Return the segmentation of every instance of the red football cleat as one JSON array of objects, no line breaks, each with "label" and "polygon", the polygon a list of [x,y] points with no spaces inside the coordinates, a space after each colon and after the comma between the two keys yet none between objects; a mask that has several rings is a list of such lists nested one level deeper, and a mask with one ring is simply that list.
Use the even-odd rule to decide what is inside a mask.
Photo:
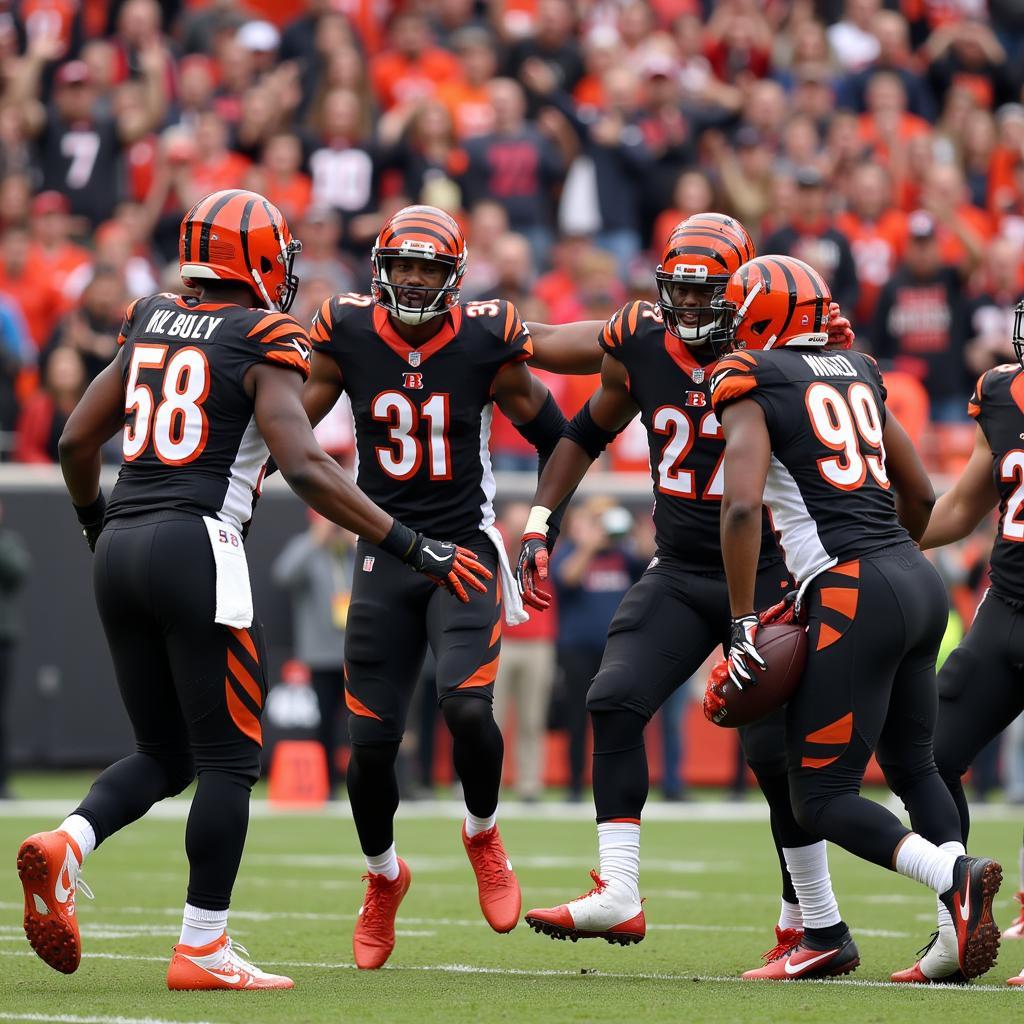
[{"label": "red football cleat", "polygon": [[66,974],[74,973],[80,964],[81,954],[80,934],[75,909],[75,891],[79,888],[91,899],[93,894],[79,877],[82,859],[79,847],[69,835],[62,831],[49,831],[30,836],[22,843],[17,856],[17,867],[25,895],[24,928],[26,936],[36,954],[52,968]]},{"label": "red football cleat", "polygon": [[240,945],[234,945],[226,933],[216,940],[201,947],[192,947],[182,944],[175,945],[166,980],[168,989],[174,991],[220,990],[249,991],[272,989],[290,989],[294,987],[293,979],[264,972],[244,958],[249,953]]},{"label": "red football cleat", "polygon": [[[782,958],[786,957],[799,945],[804,933],[802,929],[788,928],[784,929],[776,925],[775,930],[777,942],[773,948],[762,954],[763,965],[767,966]],[[763,970],[763,966],[744,973],[741,977],[746,978],[754,976],[757,971]]]},{"label": "red football cleat", "polygon": [[765,980],[788,981],[842,976],[850,973],[860,965],[858,949],[848,931],[837,944],[820,948],[805,934],[789,954],[778,957],[761,968],[746,972],[742,978],[749,980]]},{"label": "red football cleat", "polygon": [[1002,934],[1002,939],[1020,939],[1024,938],[1024,891],[1019,891],[1014,898],[1021,904],[1021,910],[1013,924],[1004,930]]},{"label": "red football cleat", "polygon": [[355,963],[359,969],[378,969],[385,963],[393,950],[395,943],[395,920],[398,908],[411,883],[411,872],[405,861],[398,857],[399,876],[391,882],[384,875],[368,873],[362,877],[368,884],[353,934],[353,948]]},{"label": "red football cleat", "polygon": [[477,879],[480,907],[487,922],[496,932],[507,933],[514,929],[521,913],[521,891],[496,825],[472,837],[468,836],[463,823],[462,838],[468,857]]},{"label": "red football cleat", "polygon": [[1015,987],[1024,986],[1024,971],[1022,971],[1020,975],[1011,978],[1007,980],[1007,984]]},{"label": "red football cleat", "polygon": [[992,967],[998,955],[1000,932],[992,917],[992,902],[999,890],[1002,878],[1002,869],[999,863],[986,858],[960,856],[954,868],[952,889],[940,896],[952,917],[957,939],[959,967],[964,976],[969,979],[982,975]]},{"label": "red football cleat", "polygon": [[623,890],[623,886],[611,886],[592,870],[590,875],[596,886],[584,895],[568,903],[551,908],[530,910],[526,916],[526,921],[534,930],[560,940],[569,939],[574,942],[582,938],[601,938],[613,944],[628,945],[642,941],[646,933],[645,916],[640,902]]}]

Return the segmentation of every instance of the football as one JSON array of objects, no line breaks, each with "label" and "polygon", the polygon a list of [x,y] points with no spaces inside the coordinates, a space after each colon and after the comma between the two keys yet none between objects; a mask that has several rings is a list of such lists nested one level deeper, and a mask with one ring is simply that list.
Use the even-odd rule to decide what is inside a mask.
[{"label": "football", "polygon": [[756,685],[745,685],[740,691],[729,677],[717,688],[725,703],[725,715],[718,724],[724,727],[739,727],[766,717],[789,700],[799,684],[806,664],[807,648],[807,635],[805,627],[794,624],[773,624],[760,627],[755,635],[755,646],[766,663],[764,671],[753,668]]}]

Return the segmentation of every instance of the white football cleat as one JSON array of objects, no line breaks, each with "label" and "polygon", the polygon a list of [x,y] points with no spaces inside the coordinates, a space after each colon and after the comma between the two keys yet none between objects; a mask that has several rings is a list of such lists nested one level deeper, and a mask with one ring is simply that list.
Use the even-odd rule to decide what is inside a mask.
[{"label": "white football cleat", "polygon": [[595,887],[586,894],[568,903],[556,907],[532,910],[525,915],[526,922],[536,931],[558,939],[602,938],[613,944],[626,945],[642,941],[647,930],[641,902],[621,885],[611,884],[600,878],[596,871],[590,871]]},{"label": "white football cleat", "polygon": [[167,987],[171,990],[227,990],[292,989],[294,984],[290,978],[264,972],[244,958],[249,953],[243,946],[234,944],[225,932],[219,939],[200,947],[191,947],[181,944],[176,945],[167,973]]}]

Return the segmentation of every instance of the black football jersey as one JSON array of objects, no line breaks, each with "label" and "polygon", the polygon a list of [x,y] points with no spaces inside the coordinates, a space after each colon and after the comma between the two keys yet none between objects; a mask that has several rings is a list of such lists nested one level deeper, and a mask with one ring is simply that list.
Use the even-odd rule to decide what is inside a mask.
[{"label": "black football jersey", "polygon": [[897,519],[893,492],[886,473],[883,436],[886,391],[876,363],[870,357],[858,352],[831,353],[791,349],[738,351],[721,359],[712,377],[712,401],[719,414],[728,403],[749,397],[762,407],[771,439],[772,455],[764,496],[774,531],[791,573],[802,582],[823,569],[911,539]]},{"label": "black football jersey", "polygon": [[[606,324],[599,341],[605,352],[622,363],[628,374],[628,390],[638,406],[648,438],[651,471],[655,497],[654,520],[658,550],[672,555],[686,570],[706,572],[723,571],[720,540],[720,508],[723,481],[722,462],[725,446],[720,424],[710,399],[710,380],[714,364],[700,365],[687,345],[665,329],[659,307],[639,300],[622,308]],[[766,523],[761,559],[765,563],[781,558]]]},{"label": "black football jersey", "polygon": [[988,371],[979,378],[968,407],[969,414],[976,419],[991,449],[993,478],[999,495],[999,516],[998,531],[991,558],[991,574],[992,588],[997,594],[1014,602],[1024,602],[1024,372],[1018,364],[1007,364]]},{"label": "black football jersey", "polygon": [[308,378],[310,345],[306,329],[286,314],[228,304],[208,303],[169,294],[158,294],[134,301],[128,308],[119,338],[121,367],[125,385],[125,424],[122,437],[123,463],[108,505],[107,518],[159,510],[172,510],[216,517],[238,528],[251,518],[253,495],[269,452],[255,424],[252,399],[247,395],[242,381],[249,367],[262,361],[292,369]]},{"label": "black football jersey", "polygon": [[336,361],[352,406],[356,440],[358,486],[381,507],[414,530],[457,541],[468,540],[493,523],[495,486],[489,455],[493,381],[501,368],[510,362],[526,360],[533,353],[529,334],[514,306],[502,300],[461,303],[444,315],[438,332],[428,341],[413,347],[396,332],[386,311],[368,295],[338,294],[326,300],[315,315],[310,333],[314,349]]}]

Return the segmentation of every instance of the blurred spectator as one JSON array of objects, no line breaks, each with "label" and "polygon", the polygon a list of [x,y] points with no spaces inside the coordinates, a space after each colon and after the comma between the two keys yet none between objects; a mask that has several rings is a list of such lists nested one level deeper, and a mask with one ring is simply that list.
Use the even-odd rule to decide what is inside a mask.
[{"label": "blurred spectator", "polygon": [[626,544],[633,518],[626,510],[607,500],[595,498],[573,512],[566,536],[556,548],[552,559],[551,576],[559,608],[557,641],[569,735],[570,800],[581,801],[588,730],[587,691],[599,668],[610,622],[626,592],[642,571],[643,565]]},{"label": "blurred spectator", "polygon": [[673,204],[671,208],[663,210],[655,221],[649,247],[652,252],[660,254],[670,233],[678,223],[697,213],[714,210],[713,195],[711,185],[706,175],[700,171],[684,171],[677,180],[673,192]]},{"label": "blurred spectator", "polygon": [[865,112],[859,118],[859,135],[862,146],[871,150],[875,158],[883,162],[891,161],[896,165],[901,159],[904,147],[914,137],[931,135],[931,127],[928,122],[907,110],[907,93],[901,77],[894,71],[878,70],[872,72],[865,85]]},{"label": "blurred spectator", "polygon": [[211,0],[210,4],[200,7],[189,5],[192,9],[185,14],[182,25],[182,44],[185,54],[202,54],[213,53],[225,37],[232,37],[246,20],[246,16],[237,0]]},{"label": "blurred spectator", "polygon": [[[553,87],[566,93],[572,93],[583,74],[583,64],[578,43],[574,34],[575,24],[574,6],[567,0],[537,0],[535,20],[532,33],[511,45],[505,64],[505,72],[511,77],[520,77],[526,65],[541,64],[553,80]],[[523,83],[532,89],[531,82],[523,77]]]},{"label": "blurred spectator", "polygon": [[774,153],[759,130],[749,125],[745,125],[736,134],[734,145],[730,146],[723,135],[717,132],[708,132],[705,136],[706,151],[713,163],[726,208],[735,214],[751,233],[757,235],[759,225],[767,213],[772,201]]},{"label": "blurred spectator", "polygon": [[921,205],[935,220],[943,262],[960,267],[962,276],[967,277],[983,256],[984,247],[992,234],[991,220],[987,212],[972,205],[962,171],[954,163],[934,163],[927,169],[921,194]]},{"label": "blurred spectator", "polygon": [[762,241],[761,252],[786,254],[805,261],[820,272],[830,287],[833,299],[845,310],[854,310],[860,296],[856,268],[848,239],[835,225],[834,219],[828,213],[824,178],[816,168],[808,166],[797,171],[795,179],[799,194],[791,223],[775,231]]},{"label": "blurred spectator", "polygon": [[[516,726],[516,794],[520,800],[535,802],[542,793],[547,717],[555,670],[555,638],[557,611],[553,606],[543,613],[531,610],[529,621],[504,631],[502,636],[501,657],[494,692],[494,716],[499,727],[505,733],[510,709],[514,707]],[[530,509],[528,502],[513,502],[504,509],[498,521],[498,527],[505,541],[510,561],[514,564],[518,560],[520,543]]]},{"label": "blurred spectator", "polygon": [[74,348],[62,345],[53,351],[46,363],[41,389],[34,392],[25,403],[18,421],[14,457],[17,462],[55,464],[58,460],[58,441],[71,413],[84,393],[87,383],[82,358]]},{"label": "blurred spectator", "polygon": [[297,223],[302,219],[311,200],[312,188],[309,177],[301,171],[303,159],[302,145],[299,137],[286,131],[271,137],[264,146],[260,164],[250,170],[247,180],[248,187],[262,194],[281,210],[290,224]]},{"label": "blurred spectator", "polygon": [[988,25],[974,17],[951,21],[937,28],[928,39],[923,51],[928,62],[928,79],[940,103],[951,87],[968,88],[980,107],[991,110],[1013,98],[1005,51]]},{"label": "blurred spectator", "polygon": [[452,37],[453,48],[460,62],[461,76],[441,82],[437,89],[437,98],[447,108],[458,137],[463,138],[489,133],[493,127],[493,112],[487,86],[495,74],[498,62],[496,50],[489,33],[482,29],[470,27],[462,29]]},{"label": "blurred spectator", "polygon": [[724,82],[741,86],[749,85],[751,80],[764,78],[770,70],[772,43],[771,31],[759,5],[739,2],[739,0],[721,0],[712,7],[712,13],[705,30],[705,53],[717,78]]},{"label": "blurred spectator", "polygon": [[325,94],[315,125],[321,144],[309,157],[314,203],[335,208],[342,217],[343,245],[357,252],[362,251],[377,233],[378,221],[372,214],[376,209],[379,184],[375,156],[366,137],[364,123],[366,114],[357,95],[349,90],[335,89]]},{"label": "blurred spectator", "polygon": [[533,257],[528,240],[524,236],[509,231],[495,242],[491,253],[493,261],[494,281],[486,290],[479,293],[466,292],[467,299],[478,299],[497,298],[506,300],[516,306],[526,319],[533,318],[523,309],[530,305],[535,276]]},{"label": "blurred spectator", "polygon": [[970,201],[975,206],[983,210],[988,209],[988,188],[997,141],[996,125],[993,116],[986,111],[975,110],[967,121],[960,139],[961,158]]},{"label": "blurred spectator", "polygon": [[40,268],[33,264],[30,236],[23,227],[9,227],[0,238],[0,292],[16,305],[27,326],[29,334],[36,347],[41,349],[46,343],[63,306],[63,298],[55,283],[50,277],[40,273]]},{"label": "blurred spectator", "polygon": [[876,71],[886,71],[898,76],[903,86],[909,112],[922,118],[933,119],[935,115],[935,102],[926,79],[920,74],[915,64],[906,20],[896,11],[878,10],[871,20],[871,31],[878,44],[877,54],[866,66],[849,74],[837,84],[837,98],[839,105],[861,112],[865,111],[865,96],[867,85]]},{"label": "blurred spectator", "polygon": [[41,368],[45,376],[45,363],[55,349],[61,346],[69,346],[76,350],[82,359],[88,381],[93,380],[110,362],[117,350],[117,339],[127,301],[122,275],[115,267],[97,263],[92,277],[82,293],[79,304],[62,317],[55,329],[41,357]]},{"label": "blurred spectator", "polygon": [[[328,294],[332,293],[356,291],[361,287],[364,274],[358,278],[352,266],[340,257],[339,250],[341,221],[337,212],[329,207],[321,206],[312,206],[307,209],[304,219],[293,227],[294,236],[301,240],[303,247],[296,259],[295,270],[303,284],[296,301],[310,304],[312,313],[327,295],[320,295],[312,283],[315,279],[324,283]],[[305,323],[307,318],[303,317],[299,321]]]},{"label": "blurred spectator", "polygon": [[339,756],[342,746],[347,746],[342,737],[344,710],[344,635],[350,601],[354,554],[353,535],[310,509],[308,530],[288,542],[272,565],[272,578],[277,585],[288,590],[291,594],[294,656],[308,667],[320,710],[319,739],[327,756],[330,789],[333,794],[342,778]]},{"label": "blurred spectator", "polygon": [[425,100],[393,111],[381,120],[379,134],[381,142],[386,142],[391,135],[395,136],[393,146],[382,158],[401,173],[403,194],[412,201],[438,206],[456,213],[461,207],[461,191],[455,181],[464,173],[467,160],[465,152],[459,147],[451,114],[444,104],[435,100]]},{"label": "blurred spectator", "polygon": [[848,238],[855,264],[860,291],[859,301],[852,311],[846,311],[858,325],[865,327],[870,324],[880,290],[890,278],[906,244],[907,232],[906,215],[892,204],[892,184],[886,169],[878,163],[866,162],[859,166],[849,179],[848,196],[849,210],[836,218],[836,226]]},{"label": "blurred spectator", "polygon": [[496,263],[495,250],[499,239],[509,232],[508,216],[503,205],[491,199],[482,199],[473,206],[470,212],[467,235],[467,242],[471,248],[472,258],[469,262],[463,279],[462,288],[464,294],[491,295],[496,287],[498,274]]},{"label": "blurred spectator", "polygon": [[[31,558],[19,534],[11,528],[0,526],[0,800],[14,798],[8,786],[7,718],[6,710],[13,666],[13,658],[17,643],[22,631],[18,608],[18,595],[31,569]],[[2,523],[3,509],[0,505],[0,523]]]},{"label": "blurred spectator", "polygon": [[35,347],[21,311],[10,295],[5,293],[0,283],[0,457],[5,457],[12,446],[13,433],[18,415],[17,388],[19,374],[35,365]]},{"label": "blurred spectator", "polygon": [[963,366],[966,330],[961,286],[957,269],[943,262],[934,219],[925,211],[917,211],[908,219],[909,239],[903,259],[879,296],[871,336],[872,349],[882,364],[912,374],[925,385],[930,399],[932,419],[941,422],[960,422],[966,415],[963,397],[969,388],[969,377]]},{"label": "blurred spectator", "polygon": [[1016,358],[1011,343],[1015,307],[1024,294],[1024,275],[1022,271],[1022,251],[1020,243],[1006,238],[996,238],[988,244],[981,270],[980,293],[968,301],[966,317],[968,341],[965,358],[970,375],[976,377],[997,365],[1014,362]]},{"label": "blurred spectator", "polygon": [[[93,226],[110,216],[122,188],[121,159],[123,149],[158,126],[166,110],[165,79],[168,56],[159,38],[150,39],[139,57],[143,88],[142,107],[126,106],[120,115],[103,111],[88,64],[76,59],[60,65],[55,75],[52,103],[45,107],[41,99],[40,79],[44,65],[57,55],[59,45],[54,37],[37,33],[14,80],[11,99],[20,107],[25,131],[39,140],[43,188],[63,193],[70,201],[72,214],[85,217]],[[129,81],[122,88],[134,88]]]},{"label": "blurred spectator", "polygon": [[[227,125],[221,116],[212,112],[205,112],[199,116],[196,124],[194,149],[187,157],[183,150],[180,159],[189,164],[189,190],[197,199],[213,192],[236,187],[246,177],[251,161],[228,148],[229,136]],[[175,159],[180,158],[175,151]],[[193,204],[189,203],[185,209]]]},{"label": "blurred spectator", "polygon": [[370,74],[377,100],[384,110],[434,95],[440,83],[458,78],[460,71],[458,62],[451,54],[435,45],[429,24],[423,16],[411,10],[404,10],[391,20],[389,39],[391,46],[371,61]]},{"label": "blurred spectator", "polygon": [[490,83],[489,94],[494,116],[494,132],[465,140],[468,163],[462,183],[463,205],[471,207],[484,198],[497,200],[505,207],[511,228],[527,236],[539,261],[545,260],[553,240],[550,224],[551,189],[560,178],[564,167],[562,155],[551,141],[540,132],[534,123],[527,121],[525,100],[521,85],[510,79],[495,79]]},{"label": "blurred spectator", "polygon": [[31,207],[31,228],[32,240],[29,261],[41,277],[47,277],[59,291],[64,292],[67,279],[79,268],[91,263],[91,254],[87,249],[71,241],[70,205],[65,196],[58,192],[44,191],[34,197]]},{"label": "blurred spectator", "polygon": [[843,18],[828,29],[827,34],[828,42],[841,66],[846,70],[855,72],[872,63],[879,56],[880,44],[874,30],[874,20],[881,8],[881,0],[845,0]]}]

